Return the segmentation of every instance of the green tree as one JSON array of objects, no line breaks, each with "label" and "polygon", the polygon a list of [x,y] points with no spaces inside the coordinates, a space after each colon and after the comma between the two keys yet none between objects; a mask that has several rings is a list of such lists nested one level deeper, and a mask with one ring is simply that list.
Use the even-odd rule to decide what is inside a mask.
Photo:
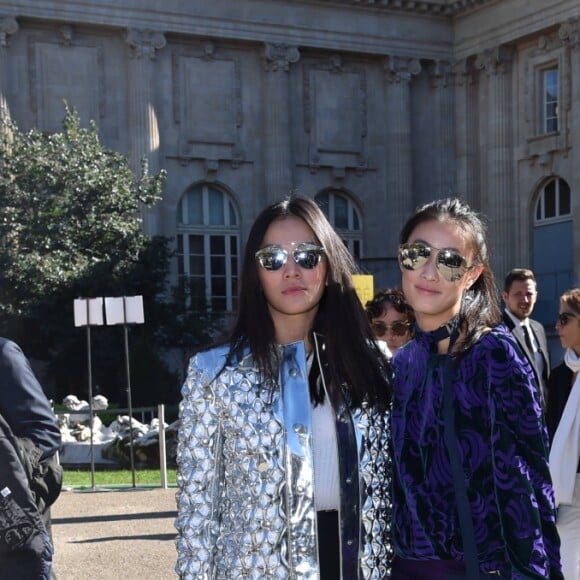
[{"label": "green tree", "polygon": [[[131,168],[126,157],[102,146],[94,122],[88,129],[82,127],[77,113],[66,107],[61,133],[45,134],[35,129],[22,134],[13,123],[6,124],[0,132],[0,323],[3,335],[16,339],[30,356],[45,363],[47,379],[57,400],[70,393],[86,397],[87,357],[83,329],[74,328],[73,300],[78,297],[143,295],[147,323],[130,327],[132,375],[148,384],[134,384],[134,405],[178,400],[178,377],[169,371],[160,356],[162,349],[193,347],[210,339],[215,319],[203,306],[198,311],[186,301],[175,300],[176,292],[167,285],[171,253],[167,237],[148,238],[142,233],[140,216],[143,208],[151,207],[161,196],[166,172],[150,175],[144,162],[139,177]],[[126,386],[123,339],[120,327],[92,327],[91,332],[94,384],[110,399],[124,403]],[[200,332],[186,344],[174,332],[195,320]]]}]

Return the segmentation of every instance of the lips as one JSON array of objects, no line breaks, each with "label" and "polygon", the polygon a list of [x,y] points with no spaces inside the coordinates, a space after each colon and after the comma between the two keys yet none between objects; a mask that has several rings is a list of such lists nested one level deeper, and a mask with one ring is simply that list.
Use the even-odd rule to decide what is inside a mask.
[{"label": "lips", "polygon": [[287,288],[282,291],[282,294],[288,295],[292,295],[299,294],[306,292],[306,288],[301,286],[292,286]]},{"label": "lips", "polygon": [[440,293],[438,292],[440,291],[431,288],[419,286],[417,286],[415,287],[418,292],[429,294],[431,295]]}]

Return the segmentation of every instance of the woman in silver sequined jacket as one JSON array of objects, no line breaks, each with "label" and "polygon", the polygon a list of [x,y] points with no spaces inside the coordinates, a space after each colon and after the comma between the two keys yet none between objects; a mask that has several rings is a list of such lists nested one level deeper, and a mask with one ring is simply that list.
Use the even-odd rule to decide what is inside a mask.
[{"label": "woman in silver sequined jacket", "polygon": [[[193,356],[182,392],[178,452],[177,572],[181,578],[212,579],[216,578],[380,579],[389,577],[391,553],[390,530],[391,525],[389,436],[390,368],[374,341],[363,310],[352,285],[353,262],[344,245],[313,200],[292,198],[267,207],[254,222],[246,247],[237,320],[227,342]],[[321,496],[331,496],[334,483],[339,491],[330,513],[336,513],[336,530],[320,527],[326,512],[320,511]],[[335,481],[315,469],[328,449],[328,431],[336,451]],[[322,550],[336,532],[336,551]],[[322,409],[329,419],[321,419]]]}]

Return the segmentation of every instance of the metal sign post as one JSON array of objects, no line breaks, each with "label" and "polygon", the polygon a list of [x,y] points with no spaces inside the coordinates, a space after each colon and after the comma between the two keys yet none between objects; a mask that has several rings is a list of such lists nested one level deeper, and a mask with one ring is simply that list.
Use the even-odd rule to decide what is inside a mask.
[{"label": "metal sign post", "polygon": [[134,449],[132,419],[133,419],[132,406],[130,369],[128,335],[128,324],[144,324],[143,301],[142,296],[136,296],[128,297],[124,296],[119,298],[105,297],[105,306],[107,325],[123,324],[127,386],[127,399],[129,414],[130,458],[130,464],[132,475],[132,486],[136,488],[134,458]]},{"label": "metal sign post", "polygon": [[90,457],[91,479],[91,488],[95,490],[94,440],[93,431],[94,414],[93,409],[92,376],[91,341],[90,326],[103,325],[103,298],[98,298],[88,299],[84,298],[74,299],[74,323],[76,327],[86,326],[87,346],[88,389],[90,430]]}]

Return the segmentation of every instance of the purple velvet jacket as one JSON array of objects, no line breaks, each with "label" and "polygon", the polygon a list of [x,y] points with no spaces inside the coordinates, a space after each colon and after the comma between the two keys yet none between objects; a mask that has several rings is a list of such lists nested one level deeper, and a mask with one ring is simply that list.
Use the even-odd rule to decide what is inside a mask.
[{"label": "purple velvet jacket", "polygon": [[[453,390],[455,394],[455,419],[468,496],[472,511],[481,571],[505,570],[511,568],[512,579],[562,578],[553,494],[548,467],[548,439],[533,371],[508,329],[500,324],[483,337],[460,360],[453,373]],[[443,389],[443,372],[446,356],[438,354],[432,333],[418,332],[416,338],[399,350],[393,360],[396,374],[392,427],[394,462],[394,528],[395,552],[399,557],[418,560],[448,559],[463,560],[463,552],[450,463],[444,440]]]}]

